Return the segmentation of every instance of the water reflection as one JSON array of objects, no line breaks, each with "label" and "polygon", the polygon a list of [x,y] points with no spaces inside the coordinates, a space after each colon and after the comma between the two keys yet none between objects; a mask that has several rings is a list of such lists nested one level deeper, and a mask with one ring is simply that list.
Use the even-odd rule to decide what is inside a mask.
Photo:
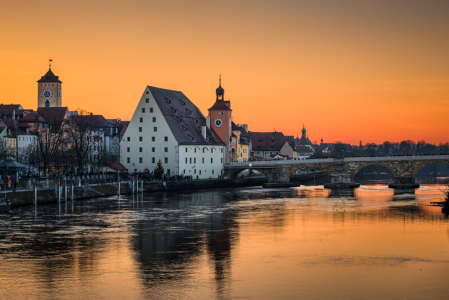
[{"label": "water reflection", "polygon": [[[447,216],[441,214],[441,208],[429,206],[430,202],[442,199],[439,187],[422,187],[414,193],[396,194],[382,184],[351,190],[326,190],[322,186],[284,189],[249,188],[180,193],[157,193],[105,198],[79,202],[17,209],[0,218],[0,273],[5,284],[2,292],[5,297],[13,299],[25,294],[34,299],[58,298],[60,294],[69,294],[76,298],[120,299],[159,298],[223,299],[241,297],[264,298],[294,298],[300,294],[305,298],[329,298],[336,293],[345,298],[366,298],[367,294],[354,294],[350,281],[366,285],[362,278],[370,278],[386,287],[385,293],[403,289],[410,280],[416,266],[438,272],[442,279],[448,276],[449,249]],[[446,286],[431,276],[421,274],[426,295],[433,294],[431,288],[441,293]],[[394,275],[401,278],[396,287],[388,286]],[[367,265],[372,271],[369,276],[364,272]],[[377,291],[370,295],[387,296]]]}]

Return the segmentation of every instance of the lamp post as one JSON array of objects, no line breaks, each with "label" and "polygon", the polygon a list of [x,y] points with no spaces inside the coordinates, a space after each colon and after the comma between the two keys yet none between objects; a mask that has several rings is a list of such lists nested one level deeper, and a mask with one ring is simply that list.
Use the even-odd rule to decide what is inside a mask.
[{"label": "lamp post", "polygon": [[249,177],[251,177],[251,171],[252,163],[249,163],[249,168],[250,166],[249,173]]}]

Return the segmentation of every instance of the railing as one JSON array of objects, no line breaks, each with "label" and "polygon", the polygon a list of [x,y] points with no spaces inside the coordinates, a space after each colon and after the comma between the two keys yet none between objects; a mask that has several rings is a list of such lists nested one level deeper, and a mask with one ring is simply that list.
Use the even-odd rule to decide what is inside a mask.
[{"label": "railing", "polygon": [[367,157],[356,157],[334,158],[307,159],[297,160],[284,160],[262,161],[235,162],[225,165],[225,168],[245,167],[249,167],[249,163],[253,167],[275,166],[280,165],[304,165],[322,163],[334,163],[341,160],[345,163],[348,162],[360,162],[375,161],[373,162],[382,161],[409,161],[432,160],[449,160],[449,155],[417,155],[413,156],[389,156]]}]

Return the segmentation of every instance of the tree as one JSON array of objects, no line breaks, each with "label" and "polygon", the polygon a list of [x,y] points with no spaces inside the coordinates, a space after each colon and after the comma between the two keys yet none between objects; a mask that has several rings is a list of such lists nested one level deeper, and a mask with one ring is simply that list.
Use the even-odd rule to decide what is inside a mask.
[{"label": "tree", "polygon": [[164,173],[164,169],[161,161],[159,157],[159,159],[157,163],[156,167],[154,171],[154,175],[156,179],[161,179]]}]

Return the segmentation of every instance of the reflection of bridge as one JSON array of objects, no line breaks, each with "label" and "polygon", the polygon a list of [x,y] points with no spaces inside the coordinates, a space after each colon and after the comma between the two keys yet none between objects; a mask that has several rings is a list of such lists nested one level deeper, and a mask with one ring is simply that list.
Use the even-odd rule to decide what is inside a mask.
[{"label": "reflection of bridge", "polygon": [[266,176],[269,182],[274,182],[284,183],[289,182],[291,175],[295,173],[298,169],[306,167],[313,167],[321,170],[327,173],[331,178],[331,182],[336,183],[349,183],[354,182],[355,175],[363,168],[370,165],[379,165],[388,169],[394,175],[394,183],[390,184],[390,187],[419,187],[415,182],[415,177],[419,170],[428,165],[434,163],[441,163],[449,165],[449,155],[427,155],[425,156],[398,156],[376,157],[359,157],[333,158],[294,160],[262,161],[246,162],[235,162],[225,165],[225,174],[232,178],[236,178],[240,172],[246,169],[257,170]]}]

